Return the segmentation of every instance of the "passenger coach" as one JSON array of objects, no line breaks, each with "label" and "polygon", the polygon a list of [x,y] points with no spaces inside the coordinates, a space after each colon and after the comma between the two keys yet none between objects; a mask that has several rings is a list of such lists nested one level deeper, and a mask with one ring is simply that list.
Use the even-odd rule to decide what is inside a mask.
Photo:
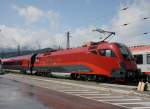
[{"label": "passenger coach", "polygon": [[136,61],[138,67],[141,71],[142,73],[148,76],[150,82],[150,45],[139,45],[141,46],[136,46],[130,47],[130,51],[131,50]]}]

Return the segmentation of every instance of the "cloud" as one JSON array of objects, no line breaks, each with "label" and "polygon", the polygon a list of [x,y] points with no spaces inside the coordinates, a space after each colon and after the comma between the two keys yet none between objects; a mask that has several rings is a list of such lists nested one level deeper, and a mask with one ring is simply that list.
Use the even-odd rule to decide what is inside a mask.
[{"label": "cloud", "polygon": [[[150,6],[149,8],[150,1],[148,0],[135,0],[132,2],[128,2],[125,4],[121,4],[117,12],[111,20],[111,25],[102,25],[99,27],[105,30],[112,31],[116,32],[116,36],[111,37],[109,40],[113,42],[118,42],[123,43],[129,46],[131,45],[144,44],[150,44],[150,36],[148,35],[143,35],[144,32],[149,32],[150,24],[149,26],[150,20],[150,19],[144,20],[142,19],[145,17],[150,17]],[[71,46],[74,47],[81,46],[84,42],[93,41],[98,41],[102,40],[98,38],[100,38],[100,34],[96,33],[93,33],[92,30],[96,27],[91,25],[87,27],[79,27],[73,30],[71,30]],[[60,46],[61,45],[66,45],[66,43],[65,36],[60,34],[58,36],[57,42],[61,42]],[[128,6],[129,7],[127,10],[123,11],[121,9]],[[129,23],[129,25],[125,26],[122,25],[126,23]],[[103,38],[106,37],[101,35],[102,39]]]},{"label": "cloud", "polygon": [[[70,43],[71,47],[78,47],[83,45],[84,43],[92,41],[99,41],[101,36],[99,36],[99,33],[98,33],[91,31],[95,29],[95,26],[91,26],[93,25],[86,27],[82,27],[71,30],[73,29],[70,29],[70,37],[71,35],[70,39]],[[65,48],[66,46],[66,33],[59,33],[61,34],[57,34],[54,36],[57,43]]]},{"label": "cloud", "polygon": [[[134,2],[125,4],[127,5],[121,4],[117,12],[113,17],[111,25],[103,25],[99,27],[106,30],[114,31],[118,34],[114,37],[113,37],[112,41],[124,43],[128,45],[147,43],[150,43],[150,40],[149,35],[140,35],[140,34],[145,32],[149,32],[150,25],[148,24],[150,23],[149,19],[145,20],[141,20],[145,17],[149,17],[150,15],[150,6],[149,8],[150,1],[148,0],[135,0]],[[42,29],[34,30],[31,28],[25,27],[27,28],[21,28],[8,26],[4,25],[0,25],[0,29],[2,29],[2,32],[0,32],[0,47],[7,48],[17,48],[18,45],[21,45],[21,47],[32,48],[36,49],[40,47],[42,48],[47,47],[61,46],[65,48],[66,46],[66,33],[64,32],[59,32],[51,33],[53,32],[46,30],[48,29]],[[70,29],[71,35],[71,47],[76,47],[81,46],[84,42],[93,41],[99,41],[100,36],[99,33],[93,32],[91,31],[96,28],[95,27],[95,26],[90,25],[86,27],[79,27],[74,29]],[[30,14],[24,14],[26,13],[30,13],[30,12],[26,10],[31,10],[33,9],[27,9],[32,6],[28,6],[24,8],[18,8],[18,14],[24,18],[31,23],[40,21],[40,20],[44,18],[48,20],[51,26],[55,28],[59,27],[59,23],[60,17],[59,13],[56,12],[52,10],[46,11],[41,10],[35,7],[35,10],[39,10],[37,12],[42,13],[40,14],[34,14],[32,20],[30,20],[24,16],[28,16],[29,18]],[[122,11],[120,10],[125,7],[128,6],[128,10]],[[125,26],[121,26],[125,23],[129,23],[129,25]]]},{"label": "cloud", "polygon": [[[0,33],[0,48],[17,48],[18,44],[19,45],[24,48],[35,49],[48,47],[52,47],[56,46],[57,42],[55,40],[57,39],[55,33],[56,31],[59,27],[59,23],[60,17],[59,13],[56,12],[52,10],[44,11],[34,6],[19,7],[15,5],[13,5],[13,9],[15,9],[19,16],[20,16],[30,25],[25,25],[24,28],[12,26],[2,25],[0,25],[0,29],[2,30]],[[43,27],[43,29],[41,28],[36,29],[29,26],[31,25],[29,24],[34,25],[33,23],[37,23],[45,19],[48,25],[49,23],[50,29],[52,31],[48,31],[49,29]],[[59,34],[58,32],[57,34]]]},{"label": "cloud", "polygon": [[34,31],[30,29],[27,29],[12,27],[4,25],[0,25],[0,27],[2,30],[0,33],[0,43],[1,41],[0,46],[2,48],[17,48],[18,44],[19,45],[23,48],[34,49],[38,49],[40,45],[41,48],[50,47],[54,47],[52,46],[56,44],[55,40],[48,31],[44,30]]},{"label": "cloud", "polygon": [[[4,25],[0,25],[0,27],[2,30],[0,33],[0,47],[3,48],[17,48],[18,44],[19,46],[20,44],[21,48],[35,49],[49,47],[53,47],[51,48],[58,46],[56,47],[60,46],[64,48],[66,47],[66,34],[65,32],[61,33],[52,34],[52,33],[48,31],[43,29],[39,30],[26,29],[14,27],[12,27]],[[90,41],[98,41],[100,36],[98,36],[100,35],[91,31],[96,27],[92,26],[87,27],[89,28],[84,27],[71,30],[71,47],[77,47],[83,45],[83,43]]]},{"label": "cloud", "polygon": [[60,21],[59,23],[60,15],[58,13],[52,10],[49,10],[46,14],[46,15],[48,18],[50,22],[51,28],[53,28],[53,30],[56,30],[59,26]]},{"label": "cloud", "polygon": [[33,23],[38,23],[44,21],[48,23],[46,24],[49,24],[51,30],[55,31],[56,30],[59,28],[60,20],[60,16],[58,12],[51,10],[45,11],[40,9],[40,8],[30,5],[32,6],[20,7],[16,5],[13,5],[12,8],[16,11],[18,15],[22,17],[26,22],[28,24],[32,24],[33,26]]},{"label": "cloud", "polygon": [[[122,4],[118,10],[117,15],[116,14],[112,20],[112,26],[108,28],[111,29],[113,32],[114,30],[117,34],[117,38],[116,36],[113,40],[128,44],[128,45],[132,45],[146,43],[150,43],[150,39],[148,35],[146,36],[142,35],[142,33],[147,32],[149,32],[148,28],[150,28],[149,19],[145,20],[142,19],[145,17],[149,17],[150,15],[150,6],[149,8],[150,1],[148,0],[134,0],[134,2],[132,3],[127,3],[126,5]],[[130,7],[126,10],[120,10],[124,8],[125,7]],[[125,26],[123,24],[129,24]]]},{"label": "cloud", "polygon": [[34,6],[30,6],[22,8],[15,5],[14,4],[13,9],[14,9],[18,12],[17,13],[28,21],[31,22],[35,22],[39,20],[43,15],[44,17],[44,12],[36,7]]}]

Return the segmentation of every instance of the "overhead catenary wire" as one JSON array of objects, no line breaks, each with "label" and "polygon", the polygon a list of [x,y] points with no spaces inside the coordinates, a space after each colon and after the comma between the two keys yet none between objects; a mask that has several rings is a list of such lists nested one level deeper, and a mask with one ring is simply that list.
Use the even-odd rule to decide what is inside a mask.
[{"label": "overhead catenary wire", "polygon": [[124,11],[128,9],[130,7],[125,7],[120,10],[123,11]]},{"label": "overhead catenary wire", "polygon": [[[123,8],[119,11],[123,11],[128,12],[128,10],[131,8],[128,6]],[[145,16],[141,18],[141,21],[145,20],[149,20],[150,18],[149,16]],[[128,26],[129,24],[133,24],[131,22],[127,22],[120,25],[123,26]]]},{"label": "overhead catenary wire", "polygon": [[[125,27],[127,27],[131,25],[133,25],[131,24],[135,21],[130,22],[132,21],[127,21],[129,22],[125,22],[119,25],[118,26],[118,27],[122,27],[122,29]],[[139,21],[148,21],[150,18],[150,16],[142,16],[142,19],[141,17]],[[146,35],[150,34],[150,32],[144,31],[142,32],[137,34],[136,36]],[[131,8],[128,6],[124,7],[119,11],[129,12],[127,11]],[[116,34],[119,34],[119,32],[116,32]]]}]

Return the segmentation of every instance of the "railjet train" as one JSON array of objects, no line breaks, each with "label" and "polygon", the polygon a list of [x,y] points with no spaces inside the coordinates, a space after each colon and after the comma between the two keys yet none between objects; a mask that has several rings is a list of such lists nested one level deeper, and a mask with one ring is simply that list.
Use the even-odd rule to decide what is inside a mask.
[{"label": "railjet train", "polygon": [[86,78],[94,80],[98,80],[101,78],[106,78],[123,79],[134,80],[138,78],[140,74],[137,68],[136,62],[135,61],[130,51],[124,44],[112,42],[112,43],[104,41],[100,41],[102,42],[91,42],[87,44],[85,44],[81,47],[80,48],[76,48],[60,50],[46,52],[42,53],[38,53],[29,55],[20,56],[9,58],[1,59],[2,68],[4,69],[19,70],[23,72],[29,72],[29,70],[31,74],[33,73],[45,75],[45,76],[51,74],[51,72],[60,72],[58,73],[65,72],[70,73],[72,79],[83,78],[87,79]]}]

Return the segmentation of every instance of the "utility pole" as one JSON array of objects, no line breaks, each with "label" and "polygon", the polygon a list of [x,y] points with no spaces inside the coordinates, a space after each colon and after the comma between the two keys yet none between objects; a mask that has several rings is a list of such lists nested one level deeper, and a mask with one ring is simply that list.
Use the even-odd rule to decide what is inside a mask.
[{"label": "utility pole", "polygon": [[21,55],[20,45],[19,44],[17,48],[18,56]]},{"label": "utility pole", "polygon": [[71,38],[70,33],[68,30],[67,35],[67,43],[66,48],[69,49],[70,47],[70,36]]}]

